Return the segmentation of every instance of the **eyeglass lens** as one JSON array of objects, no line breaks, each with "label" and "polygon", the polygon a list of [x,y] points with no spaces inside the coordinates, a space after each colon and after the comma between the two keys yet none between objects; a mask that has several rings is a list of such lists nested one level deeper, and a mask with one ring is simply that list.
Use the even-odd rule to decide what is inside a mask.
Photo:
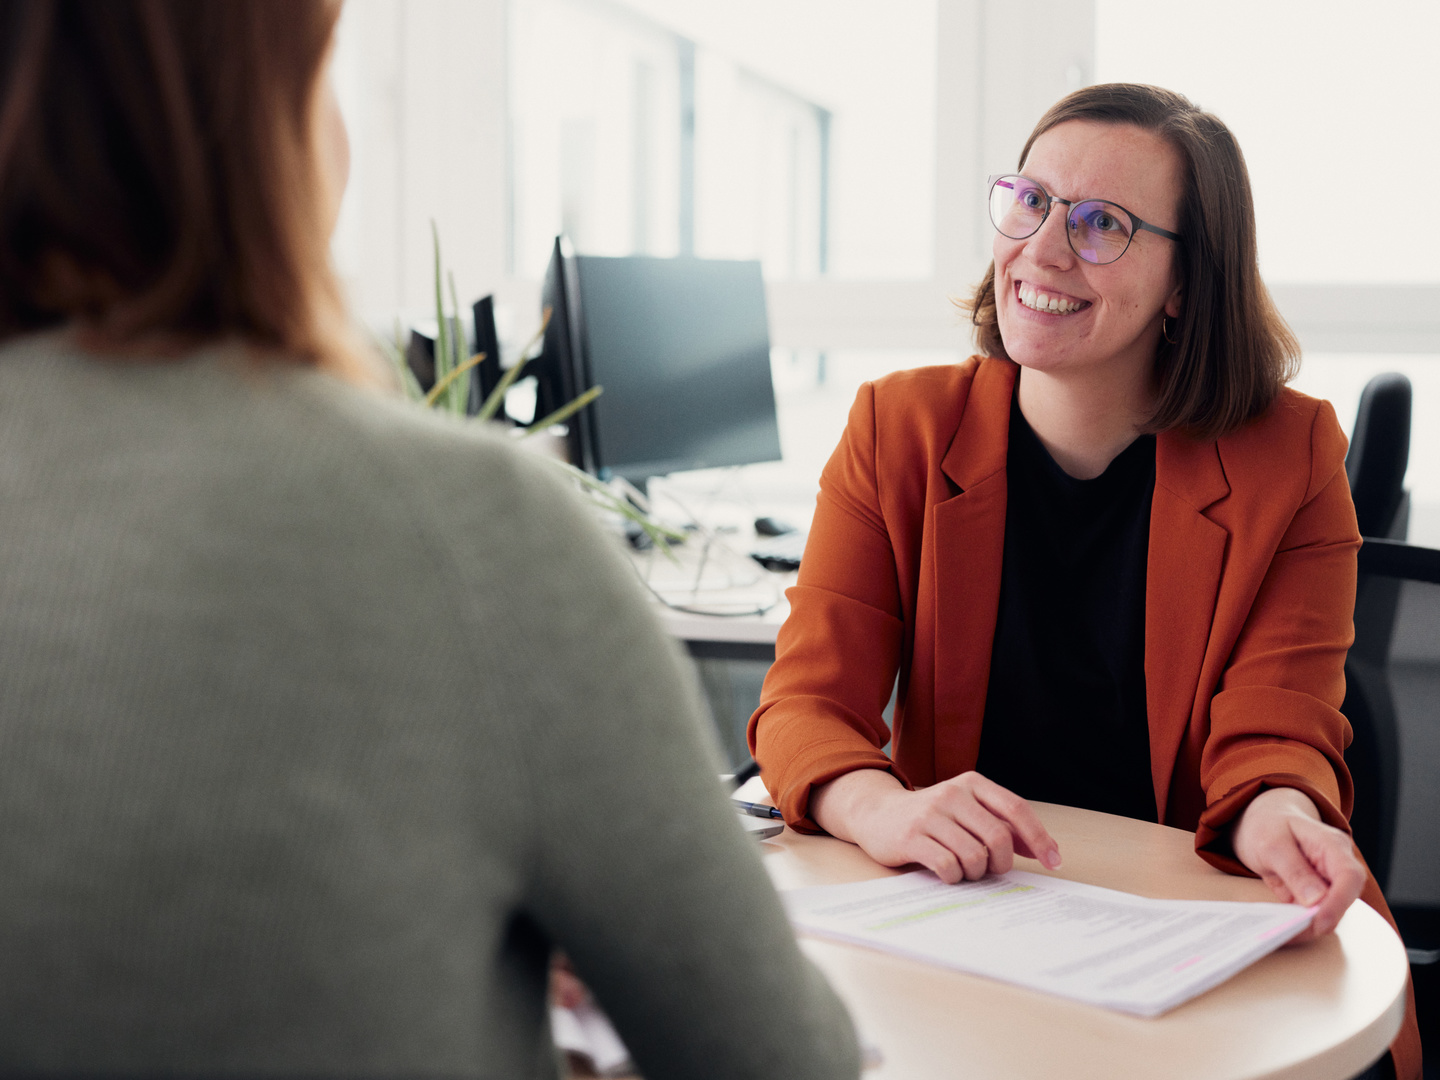
[{"label": "eyeglass lens", "polygon": [[[1083,259],[1096,265],[1115,261],[1128,249],[1133,233],[1133,223],[1129,214],[1118,206],[1103,200],[1087,200],[1068,207],[1067,232],[1071,248]],[[992,224],[1001,234],[1013,239],[1024,239],[1034,234],[1044,221],[1050,204],[1050,197],[1037,183],[1019,175],[1005,175],[997,178],[991,186],[989,198],[989,211]]]}]

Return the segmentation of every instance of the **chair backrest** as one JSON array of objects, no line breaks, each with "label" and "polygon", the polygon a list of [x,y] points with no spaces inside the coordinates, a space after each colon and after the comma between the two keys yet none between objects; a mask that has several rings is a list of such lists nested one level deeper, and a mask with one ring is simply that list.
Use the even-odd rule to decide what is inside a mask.
[{"label": "chair backrest", "polygon": [[1408,463],[1411,422],[1412,391],[1409,379],[1397,372],[1374,376],[1363,389],[1346,461],[1346,470],[1362,535],[1404,540],[1408,516],[1408,498],[1403,485]]},{"label": "chair backrest", "polygon": [[[1353,727],[1354,739],[1345,756],[1356,788],[1351,823],[1356,842],[1382,887],[1389,890],[1395,864],[1397,827],[1401,822],[1403,776],[1440,773],[1440,550],[1368,537],[1359,552],[1360,589],[1384,586],[1393,589],[1397,599],[1391,620],[1383,626],[1356,621],[1356,640],[1346,661],[1347,693],[1342,710]],[[1436,842],[1427,861],[1440,867],[1440,830],[1436,830]],[[1402,756],[1402,746],[1415,744],[1422,754],[1408,763]],[[1427,754],[1414,738],[1432,738],[1436,751]],[[1436,786],[1433,781],[1416,786],[1416,796]]]}]

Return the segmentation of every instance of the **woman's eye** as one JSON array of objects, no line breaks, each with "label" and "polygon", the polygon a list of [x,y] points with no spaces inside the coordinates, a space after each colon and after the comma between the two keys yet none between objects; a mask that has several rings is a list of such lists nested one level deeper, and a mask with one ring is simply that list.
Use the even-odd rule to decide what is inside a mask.
[{"label": "woman's eye", "polygon": [[1114,213],[1104,209],[1096,209],[1092,214],[1088,215],[1087,223],[1094,229],[1103,232],[1125,232],[1125,226],[1119,216]]},{"label": "woman's eye", "polygon": [[1030,189],[1019,192],[1018,200],[1022,206],[1028,209],[1037,210],[1042,208],[1044,204],[1043,196],[1036,189]]}]

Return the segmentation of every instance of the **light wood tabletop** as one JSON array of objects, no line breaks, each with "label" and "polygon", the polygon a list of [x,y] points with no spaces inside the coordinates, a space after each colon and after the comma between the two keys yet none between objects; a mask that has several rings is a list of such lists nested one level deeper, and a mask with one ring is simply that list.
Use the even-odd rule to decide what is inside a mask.
[{"label": "light wood tabletop", "polygon": [[[1335,933],[1312,943],[1282,948],[1215,989],[1156,1019],[1143,1019],[845,944],[802,938],[802,947],[831,980],[852,1011],[866,1041],[878,1048],[884,1060],[865,1077],[911,1080],[959,1076],[1008,1080],[1155,1078],[1222,1080],[1347,1080],[1381,1056],[1401,1024],[1407,959],[1400,939],[1374,910],[1359,901],[1347,912]],[[1064,865],[1052,875],[1156,898],[1273,900],[1263,883],[1218,872],[1193,853],[1193,834],[1158,825],[1069,807],[1033,803],[1063,853]],[[760,845],[773,882],[781,889],[869,879],[893,874],[847,842],[786,831]],[[1016,859],[1017,869],[1048,873],[1034,860]]]}]

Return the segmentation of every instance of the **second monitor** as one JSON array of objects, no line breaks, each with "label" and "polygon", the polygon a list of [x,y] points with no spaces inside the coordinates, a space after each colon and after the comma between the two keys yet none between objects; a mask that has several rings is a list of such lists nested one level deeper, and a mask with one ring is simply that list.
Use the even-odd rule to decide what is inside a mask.
[{"label": "second monitor", "polygon": [[779,460],[781,454],[771,373],[765,297],[759,262],[678,258],[576,256],[558,239],[544,288],[544,304],[552,308],[543,364],[556,397],[571,397],[596,384],[605,390],[571,425],[571,453],[576,463],[604,480],[617,475],[641,487],[649,477],[687,470]]}]

